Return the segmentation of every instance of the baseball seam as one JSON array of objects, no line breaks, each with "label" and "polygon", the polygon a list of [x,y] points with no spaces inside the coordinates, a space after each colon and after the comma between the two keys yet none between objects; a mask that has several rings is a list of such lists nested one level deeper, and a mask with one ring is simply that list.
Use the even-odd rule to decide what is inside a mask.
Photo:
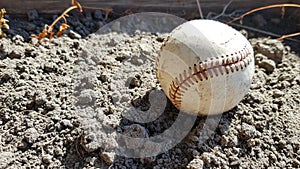
[{"label": "baseball seam", "polygon": [[171,82],[169,90],[169,97],[172,102],[176,108],[180,109],[183,95],[188,89],[192,85],[201,81],[207,80],[218,76],[232,73],[242,70],[248,66],[252,62],[251,55],[251,49],[247,48],[245,45],[242,50],[226,55],[219,57],[214,57],[209,60],[204,61],[194,65],[185,70],[177,77]]}]

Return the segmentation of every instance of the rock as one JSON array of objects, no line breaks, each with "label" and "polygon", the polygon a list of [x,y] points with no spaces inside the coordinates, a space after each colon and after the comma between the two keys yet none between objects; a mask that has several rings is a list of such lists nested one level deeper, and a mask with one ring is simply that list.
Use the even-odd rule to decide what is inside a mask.
[{"label": "rock", "polygon": [[277,158],[275,154],[274,153],[270,153],[269,156],[270,161],[275,162],[277,161]]},{"label": "rock", "polygon": [[266,60],[262,60],[262,61],[258,63],[259,67],[263,68],[265,69],[267,73],[273,73],[274,69],[276,68],[276,64],[273,60],[267,59]]},{"label": "rock", "polygon": [[18,53],[14,52],[16,51],[11,51],[13,52],[9,53],[8,57],[12,59],[21,59],[22,55]]},{"label": "rock", "polygon": [[212,158],[211,160],[212,156],[210,153],[206,152],[204,152],[200,157],[200,158],[204,163],[208,165],[209,163],[210,165]]},{"label": "rock", "polygon": [[241,163],[240,160],[235,160],[231,162],[230,162],[229,166],[231,167],[235,167],[240,166]]},{"label": "rock", "polygon": [[227,146],[232,147],[237,146],[239,144],[238,141],[238,137],[234,135],[231,135],[228,139]]},{"label": "rock", "polygon": [[194,149],[193,151],[193,149],[191,150],[193,157],[196,157],[200,155],[199,151],[198,151]]},{"label": "rock", "polygon": [[278,98],[279,97],[284,96],[284,92],[280,91],[282,90],[275,89],[273,92],[273,94],[274,98]]},{"label": "rock", "polygon": [[262,27],[268,24],[267,23],[267,22],[263,16],[259,14],[256,14],[253,18],[253,20],[254,24],[258,26],[258,27]]},{"label": "rock", "polygon": [[129,126],[124,126],[124,133],[129,136],[136,138],[147,138],[149,136],[147,130],[142,126],[138,124],[133,124]]},{"label": "rock", "polygon": [[55,72],[59,69],[58,68],[57,65],[51,62],[49,63],[44,64],[43,70],[48,73]]},{"label": "rock", "polygon": [[24,23],[23,25],[22,23],[22,28],[27,31],[30,32],[31,31],[35,31],[36,29],[36,25],[32,23]]},{"label": "rock", "polygon": [[247,140],[251,138],[253,138],[257,135],[256,133],[257,131],[255,127],[246,123],[242,123],[241,130],[239,134],[238,133],[238,137],[242,140]]},{"label": "rock", "polygon": [[49,155],[51,154],[47,154],[42,156],[42,161],[47,164],[50,164],[52,160],[53,156]]},{"label": "rock", "polygon": [[95,10],[93,13],[93,18],[97,20],[103,20],[104,18],[103,19],[104,14],[103,11],[99,10]]},{"label": "rock", "polygon": [[204,167],[204,162],[200,159],[196,158],[194,159],[187,165],[187,169],[200,169]]},{"label": "rock", "polygon": [[7,82],[14,77],[12,75],[8,73],[5,73],[1,75],[0,73],[0,84],[6,83]]},{"label": "rock", "polygon": [[[77,33],[79,33],[83,36],[86,36],[90,34],[90,32],[86,27],[82,27],[82,30],[79,32]],[[82,32],[81,33],[81,31],[82,31]]]},{"label": "rock", "polygon": [[24,150],[22,151],[26,150],[27,147],[28,149],[29,144],[26,140],[24,140],[22,141],[17,144],[17,148],[20,150]]},{"label": "rock", "polygon": [[24,38],[23,37],[19,35],[15,35],[12,39],[13,42],[18,42],[16,41],[24,42]]},{"label": "rock", "polygon": [[145,64],[145,60],[138,56],[132,56],[130,60],[130,61],[133,65],[140,66],[144,64]]},{"label": "rock", "polygon": [[31,106],[36,107],[38,107],[44,105],[47,101],[47,97],[43,91],[39,90],[37,91],[35,91],[34,96],[32,100]]},{"label": "rock", "polygon": [[141,82],[140,79],[139,79],[135,77],[129,77],[126,84],[124,84],[130,88],[128,89],[134,89],[132,88],[140,87],[141,86]]},{"label": "rock", "polygon": [[247,38],[248,38],[248,34],[247,30],[243,29],[239,31],[241,34]]},{"label": "rock", "polygon": [[100,21],[96,22],[94,25],[94,29],[97,30],[104,26],[106,24],[104,22]]},{"label": "rock", "polygon": [[31,38],[30,43],[33,45],[37,45],[39,42],[37,38]]},{"label": "rock", "polygon": [[29,10],[27,13],[28,21],[33,21],[39,18],[39,14],[38,14],[37,10]]},{"label": "rock", "polygon": [[108,78],[106,74],[102,74],[97,78],[103,83],[108,81]]},{"label": "rock", "polygon": [[251,42],[254,47],[255,53],[260,53],[266,56],[270,59],[271,59],[277,63],[277,64],[282,62],[283,54],[284,56],[285,49],[284,45],[279,41],[274,39],[267,39],[267,38],[265,39],[251,40]]},{"label": "rock", "polygon": [[292,161],[294,169],[295,168],[299,168],[300,166],[300,161],[296,159],[293,159]]},{"label": "rock", "polygon": [[69,25],[70,25],[76,28],[80,28],[82,25],[78,18],[74,18],[76,17],[72,18],[69,18],[68,21]]},{"label": "rock", "polygon": [[66,119],[63,119],[61,122],[62,125],[66,127],[71,128],[73,127],[73,125],[70,120]]},{"label": "rock", "polygon": [[249,124],[254,125],[254,121],[253,116],[249,115],[244,115],[241,120],[244,122],[248,123]]},{"label": "rock", "polygon": [[292,72],[288,73],[280,74],[278,78],[278,81],[285,81],[292,82],[296,77],[295,78],[296,73],[295,72]]},{"label": "rock", "polygon": [[145,42],[142,41],[140,45],[139,43],[139,46],[142,52],[146,55],[150,55],[152,53],[150,45]]},{"label": "rock", "polygon": [[300,85],[300,76],[296,76],[292,83],[294,84],[292,85]]},{"label": "rock", "polygon": [[62,149],[59,147],[55,147],[54,150],[54,154],[57,156],[62,156],[64,154]]},{"label": "rock", "polygon": [[284,80],[284,81],[279,82],[278,84],[273,87],[276,87],[278,89],[285,89],[291,86],[291,84],[287,81]]},{"label": "rock", "polygon": [[89,11],[85,11],[84,14],[85,17],[80,17],[80,19],[84,19],[86,21],[82,21],[82,23],[88,22],[91,23],[92,18],[93,20],[92,13]]},{"label": "rock", "polygon": [[256,53],[258,54],[255,54],[255,64],[259,65],[261,61],[269,59],[266,57],[266,56],[260,53]]},{"label": "rock", "polygon": [[248,141],[247,139],[246,146],[250,148],[251,147],[253,147],[257,144],[255,139],[249,139]]},{"label": "rock", "polygon": [[87,104],[89,105],[94,103],[95,97],[95,91],[94,91],[90,89],[84,89],[86,90],[82,90],[80,94],[77,98],[78,99],[76,104],[81,105],[87,105]]},{"label": "rock", "polygon": [[24,137],[28,143],[34,143],[37,139],[39,136],[39,135],[38,131],[34,128],[30,128],[26,130],[25,133]]},{"label": "rock", "polygon": [[282,149],[287,145],[285,144],[287,144],[285,140],[280,140],[278,143],[278,147]]},{"label": "rock", "polygon": [[82,38],[80,34],[77,33],[72,30],[70,30],[69,35],[70,38],[75,39],[81,39]]},{"label": "rock", "polygon": [[102,152],[100,155],[100,156],[104,161],[107,165],[110,165],[114,162],[116,154],[113,152]]}]

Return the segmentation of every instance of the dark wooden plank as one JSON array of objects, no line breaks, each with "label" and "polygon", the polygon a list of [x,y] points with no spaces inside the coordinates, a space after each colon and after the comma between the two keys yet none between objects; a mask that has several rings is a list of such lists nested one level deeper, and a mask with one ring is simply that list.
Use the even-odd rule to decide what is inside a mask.
[{"label": "dark wooden plank", "polygon": [[[200,15],[199,14],[196,0],[130,0],[77,0],[85,7],[90,7],[113,8],[117,12],[121,12],[127,9],[130,9],[134,12],[152,11],[153,12],[165,12],[176,15],[181,17],[190,18]],[[25,15],[28,10],[35,9],[40,13],[45,14],[56,14],[61,12],[65,9],[70,6],[72,0],[24,0],[0,0],[0,8],[5,7],[8,13],[12,14],[21,15]],[[243,0],[236,0],[232,2],[228,10],[245,9],[251,9],[257,7],[273,4],[280,3],[296,3],[300,0],[269,0],[265,1]],[[220,13],[229,0],[200,0],[202,9],[205,15],[209,12],[216,12]]]}]

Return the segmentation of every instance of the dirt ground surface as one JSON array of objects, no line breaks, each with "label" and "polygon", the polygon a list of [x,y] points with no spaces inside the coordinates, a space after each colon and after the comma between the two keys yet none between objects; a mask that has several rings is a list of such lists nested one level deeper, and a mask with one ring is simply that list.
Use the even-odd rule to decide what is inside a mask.
[{"label": "dirt ground surface", "polygon": [[[150,113],[151,102],[148,95],[154,90],[162,90],[155,76],[155,59],[164,40],[169,34],[135,31],[131,34],[118,33],[100,34],[93,33],[107,23],[100,11],[89,13],[82,16],[72,15],[68,20],[71,26],[64,36],[40,43],[35,40],[28,39],[29,35],[39,33],[50,20],[39,17],[35,11],[30,11],[28,19],[24,20],[14,18],[10,15],[10,30],[5,30],[7,37],[0,39],[0,168],[157,168],[187,168],[191,169],[208,168],[300,168],[300,60],[299,56],[300,46],[298,42],[290,41],[280,42],[270,38],[266,38],[256,32],[241,30],[248,37],[255,51],[255,73],[250,91],[236,107],[229,111],[224,113],[217,127],[212,136],[202,143],[203,136],[200,132],[207,117],[198,117],[193,128],[185,138],[175,147],[154,157],[140,158],[129,158],[116,155],[111,148],[115,141],[105,129],[110,128],[124,134],[143,138],[158,135],[171,126],[176,119],[179,111],[168,101],[163,114],[156,120],[147,124],[133,122],[123,117],[122,113],[134,108],[142,112]],[[279,22],[283,28],[285,20],[277,17],[271,18],[256,15],[247,20],[251,26],[262,28]],[[290,29],[294,31],[298,22]],[[86,105],[93,104],[93,110]]]}]

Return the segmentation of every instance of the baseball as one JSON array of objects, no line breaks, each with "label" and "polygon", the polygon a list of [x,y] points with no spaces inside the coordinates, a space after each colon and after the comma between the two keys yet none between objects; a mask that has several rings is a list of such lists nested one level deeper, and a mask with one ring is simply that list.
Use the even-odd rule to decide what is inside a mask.
[{"label": "baseball", "polygon": [[208,115],[219,114],[229,110],[236,106],[243,98],[249,90],[254,72],[254,59],[253,48],[249,42],[240,32],[225,24],[211,20],[204,20],[193,20],[185,23],[179,26],[172,31],[161,47],[159,54],[156,60],[156,76],[164,92],[177,109],[192,115]]}]

